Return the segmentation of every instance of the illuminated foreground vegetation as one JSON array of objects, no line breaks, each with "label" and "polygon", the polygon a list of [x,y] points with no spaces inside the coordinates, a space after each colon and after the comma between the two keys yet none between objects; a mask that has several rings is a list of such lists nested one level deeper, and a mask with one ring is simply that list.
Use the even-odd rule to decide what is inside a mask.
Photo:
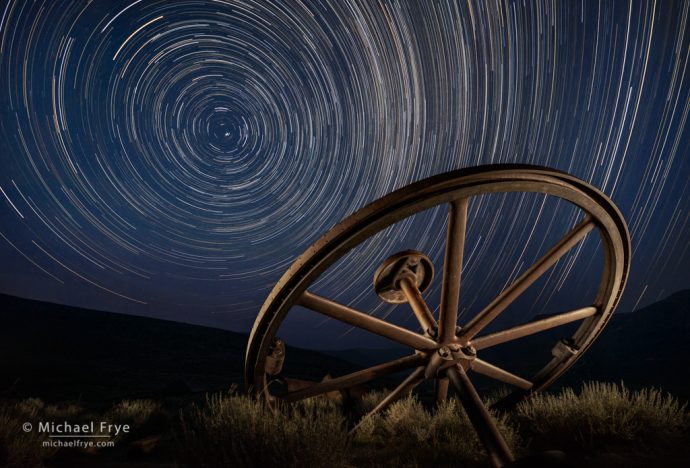
[{"label": "illuminated foreground vegetation", "polygon": [[[274,409],[257,400],[234,393],[207,396],[205,400],[182,407],[145,400],[126,401],[100,412],[89,411],[77,405],[53,406],[35,399],[3,403],[0,407],[0,466],[26,467],[48,465],[68,466],[79,463],[140,464],[144,466],[277,466],[342,467],[365,466],[483,466],[486,462],[481,446],[457,401],[453,398],[439,408],[427,409],[415,398],[405,399],[366,421],[354,436],[347,436],[348,426],[381,395],[368,395],[356,410],[347,412],[327,401],[313,400]],[[615,384],[592,383],[584,385],[578,393],[568,388],[556,394],[538,394],[511,413],[498,418],[503,434],[517,455],[557,449],[567,453],[575,466],[690,466],[690,414],[685,406],[671,396],[651,389],[634,392]],[[131,424],[132,432],[117,437],[115,447],[104,449],[40,449],[44,435],[21,431],[22,423],[48,420],[78,422],[94,419]]]}]

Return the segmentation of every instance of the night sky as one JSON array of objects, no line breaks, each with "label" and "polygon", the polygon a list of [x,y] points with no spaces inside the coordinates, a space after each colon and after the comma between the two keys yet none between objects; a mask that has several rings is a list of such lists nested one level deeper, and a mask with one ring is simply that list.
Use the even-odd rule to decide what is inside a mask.
[{"label": "night sky", "polygon": [[[268,292],[293,260],[331,226],[366,204],[405,184],[453,169],[491,163],[530,163],[564,170],[600,188],[618,205],[629,225],[634,247],[630,280],[619,310],[628,311],[690,286],[690,2],[521,2],[229,1],[4,1],[0,10],[0,292],[66,304],[217,326],[247,332]],[[474,198],[470,206],[461,303],[461,321],[480,309],[584,216],[568,204],[540,194],[511,194]],[[428,253],[439,272],[442,264],[446,209],[442,207],[417,215],[377,235],[339,261],[312,290],[414,328],[416,321],[409,311],[378,302],[371,286],[374,269],[388,255],[411,247]],[[603,264],[597,237],[591,234],[511,307],[511,321],[590,304]],[[358,334],[315,314],[295,310],[283,331],[296,345],[350,347]],[[438,282],[427,294],[432,307],[438,306]]]}]

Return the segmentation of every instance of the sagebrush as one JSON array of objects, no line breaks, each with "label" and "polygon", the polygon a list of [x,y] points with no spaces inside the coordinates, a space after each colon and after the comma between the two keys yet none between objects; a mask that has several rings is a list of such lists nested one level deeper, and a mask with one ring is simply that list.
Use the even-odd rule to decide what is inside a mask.
[{"label": "sagebrush", "polygon": [[[151,450],[172,464],[197,467],[299,467],[486,466],[486,455],[459,402],[453,397],[438,406],[424,404],[415,396],[398,401],[385,410],[364,421],[352,436],[347,431],[386,395],[382,391],[366,394],[358,408],[347,411],[328,400],[316,398],[291,405],[268,405],[264,400],[233,392],[211,395],[197,404],[184,403],[176,416],[167,405],[151,400],[125,400],[97,413],[76,404],[47,404],[37,399],[0,401],[0,467],[48,467],[61,457],[64,466],[64,449],[42,448],[46,435],[36,431],[24,432],[21,426],[28,421],[36,427],[39,421],[81,423],[93,420],[131,425],[132,431],[117,438],[115,448],[87,452],[69,448],[71,458],[82,452],[89,465],[125,456],[143,437],[152,440]],[[656,389],[631,391],[622,384],[586,383],[578,393],[571,389],[535,395],[506,415],[495,415],[502,433],[517,456],[557,449],[574,456],[578,466],[690,466],[690,414],[687,407],[672,396]]]},{"label": "sagebrush", "polygon": [[180,447],[180,460],[189,466],[212,467],[240,466],[247,467],[331,467],[344,466],[346,462],[348,439],[345,419],[337,407],[329,402],[316,399],[308,400],[294,405],[272,408],[262,400],[240,395],[230,394],[226,395],[214,395],[207,398],[205,405],[196,405],[181,414]]}]

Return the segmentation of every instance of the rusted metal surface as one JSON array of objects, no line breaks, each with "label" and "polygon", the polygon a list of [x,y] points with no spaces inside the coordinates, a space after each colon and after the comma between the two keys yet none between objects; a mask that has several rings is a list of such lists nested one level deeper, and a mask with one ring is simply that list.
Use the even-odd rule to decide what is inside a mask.
[{"label": "rusted metal surface", "polygon": [[408,280],[410,286],[413,285],[421,292],[425,291],[432,283],[434,275],[433,265],[426,255],[414,250],[407,250],[396,254],[388,258],[379,266],[374,275],[374,289],[380,299],[388,303],[395,304],[406,303],[409,299],[401,288],[400,282],[404,279]]},{"label": "rusted metal surface", "polygon": [[[342,405],[356,403],[361,401],[364,395],[368,393],[368,388],[361,384],[354,382],[350,382],[346,385],[338,384],[334,385],[330,385],[334,379],[328,374],[319,382],[287,377],[279,379],[287,392],[285,396],[281,397],[282,401],[291,402],[298,401],[305,398],[318,396]],[[309,394],[310,390],[314,393]],[[301,397],[297,395],[306,395]],[[315,392],[312,390],[317,389]]]},{"label": "rusted metal surface", "polygon": [[307,291],[305,291],[300,298],[298,304],[302,306],[348,324],[368,331],[396,342],[410,347],[414,349],[423,350],[434,349],[439,346],[436,342],[427,337],[348,307]]},{"label": "rusted metal surface", "polygon": [[495,345],[510,341],[526,336],[537,333],[562,325],[575,321],[590,317],[597,313],[597,308],[591,306],[578,309],[521,325],[497,332],[475,338],[469,343],[477,350],[485,349]]},{"label": "rusted metal surface", "polygon": [[447,375],[451,383],[456,391],[466,413],[477,433],[488,454],[493,466],[500,467],[514,460],[514,457],[504,438],[498,429],[494,420],[482,401],[476,390],[464,370],[461,366],[455,366],[448,369]]},{"label": "rusted metal surface", "polygon": [[447,341],[455,336],[459,303],[460,287],[466,229],[468,206],[468,199],[464,198],[459,200],[454,200],[449,205],[449,211],[443,272],[439,318],[439,333],[441,341]]},{"label": "rusted metal surface", "polygon": [[[627,226],[615,205],[602,193],[588,184],[564,173],[534,166],[485,166],[442,174],[401,189],[361,209],[328,232],[294,262],[270,294],[261,310],[252,330],[246,356],[246,377],[248,386],[258,392],[264,392],[269,399],[267,380],[279,368],[274,361],[274,338],[285,316],[294,305],[299,305],[340,321],[410,347],[414,354],[350,374],[290,390],[282,398],[287,402],[345,391],[379,378],[414,368],[411,374],[375,407],[365,418],[383,409],[426,379],[435,379],[437,403],[446,398],[449,381],[456,391],[495,466],[500,466],[512,460],[512,455],[465,372],[475,372],[515,387],[515,391],[497,402],[496,408],[506,409],[553,382],[587,349],[608,321],[622,293],[628,274],[631,251]],[[569,201],[584,211],[584,219],[464,326],[458,326],[457,319],[468,208],[471,198],[478,195],[505,192],[539,192]],[[382,300],[392,303],[408,302],[424,333],[417,333],[307,291],[317,278],[348,251],[372,235],[402,219],[439,204],[448,204],[449,210],[441,292],[441,303],[438,320],[434,317],[422,295],[433,277],[433,265],[423,253],[412,251],[401,252],[384,261],[375,274],[374,287]],[[584,307],[481,336],[482,330],[499,315],[523,292],[594,229],[598,230],[604,255],[603,271],[597,295]],[[479,358],[478,351],[576,321],[582,322],[573,336],[558,343],[552,350],[552,360],[528,380]]]},{"label": "rusted metal surface", "polygon": [[285,343],[279,338],[275,338],[270,348],[266,359],[265,368],[265,373],[272,376],[280,374],[284,363],[285,355]]},{"label": "rusted metal surface", "polygon": [[470,368],[473,371],[477,373],[493,379],[519,388],[523,390],[530,390],[533,386],[533,384],[527,380],[511,373],[494,365],[480,359],[476,359],[472,361]]},{"label": "rusted metal surface", "polygon": [[447,377],[441,377],[443,378],[438,378],[434,380],[434,388],[435,400],[438,405],[447,399],[448,389],[449,385],[449,381]]},{"label": "rusted metal surface", "polygon": [[431,335],[437,332],[430,332],[436,329],[437,326],[436,321],[428,307],[415,283],[408,277],[403,277],[400,281],[399,285],[419,322],[421,327],[427,334]]},{"label": "rusted metal surface", "polygon": [[285,401],[290,402],[297,401],[319,395],[328,392],[336,390],[341,390],[365,383],[375,379],[389,375],[421,365],[427,358],[421,354],[416,354],[391,361],[343,376],[335,378],[291,391],[286,395],[281,398]]}]

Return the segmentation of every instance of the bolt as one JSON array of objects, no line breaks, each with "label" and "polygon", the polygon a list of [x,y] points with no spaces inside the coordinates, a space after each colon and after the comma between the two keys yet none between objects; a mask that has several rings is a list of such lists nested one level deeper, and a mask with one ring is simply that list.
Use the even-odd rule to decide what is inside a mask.
[{"label": "bolt", "polygon": [[476,351],[473,347],[469,346],[466,346],[462,348],[462,351],[465,355],[470,356],[474,356],[476,355]]},{"label": "bolt", "polygon": [[443,358],[447,358],[450,354],[450,351],[448,347],[444,346],[438,350],[438,354]]}]

